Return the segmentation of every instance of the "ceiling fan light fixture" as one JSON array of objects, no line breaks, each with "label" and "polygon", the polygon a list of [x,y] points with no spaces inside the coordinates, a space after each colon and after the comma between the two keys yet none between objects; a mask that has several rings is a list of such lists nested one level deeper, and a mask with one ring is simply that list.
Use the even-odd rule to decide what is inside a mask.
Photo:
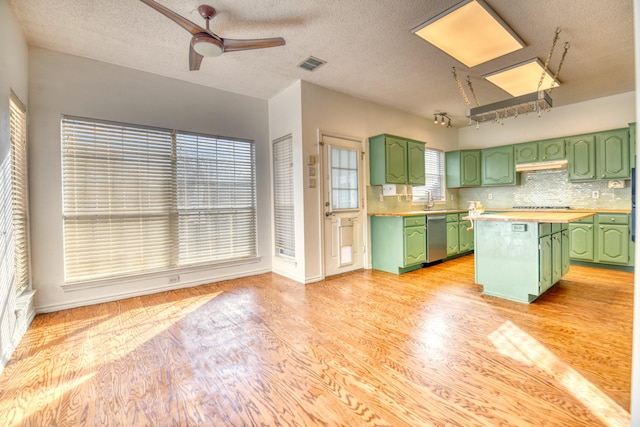
[{"label": "ceiling fan light fixture", "polygon": [[197,34],[192,38],[191,43],[194,50],[199,54],[205,57],[216,57],[222,54],[224,50],[223,44],[218,40],[214,38],[207,34]]}]

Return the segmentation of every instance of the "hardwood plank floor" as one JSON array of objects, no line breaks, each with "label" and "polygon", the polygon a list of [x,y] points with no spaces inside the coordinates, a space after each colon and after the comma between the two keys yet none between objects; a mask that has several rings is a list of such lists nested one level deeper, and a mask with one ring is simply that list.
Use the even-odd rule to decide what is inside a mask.
[{"label": "hardwood plank floor", "polygon": [[468,256],[399,276],[376,271],[360,271],[304,286],[272,273],[37,316],[0,378],[0,424],[11,426],[235,426],[260,425],[287,426],[614,426],[629,424],[633,286],[633,274],[573,266],[566,278],[530,306],[482,295],[480,286],[474,283],[473,256]]}]

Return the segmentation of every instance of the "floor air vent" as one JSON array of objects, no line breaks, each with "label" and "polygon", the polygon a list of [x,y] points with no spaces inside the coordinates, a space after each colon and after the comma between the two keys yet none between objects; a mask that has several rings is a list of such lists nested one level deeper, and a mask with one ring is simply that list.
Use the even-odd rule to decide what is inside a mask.
[{"label": "floor air vent", "polygon": [[298,66],[308,71],[313,71],[327,62],[322,60],[321,60],[312,56],[310,56],[304,61],[300,64]]}]

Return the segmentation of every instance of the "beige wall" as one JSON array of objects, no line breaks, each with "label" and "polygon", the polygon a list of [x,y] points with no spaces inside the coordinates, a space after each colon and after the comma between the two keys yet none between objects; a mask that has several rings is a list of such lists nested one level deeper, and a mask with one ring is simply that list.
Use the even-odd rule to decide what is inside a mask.
[{"label": "beige wall", "polygon": [[[36,304],[39,311],[49,311],[154,292],[171,288],[195,285],[228,278],[246,276],[271,270],[271,243],[269,133],[267,101],[230,93],[126,68],[33,47],[30,51],[30,70],[29,77],[31,117],[30,132],[31,156],[31,220],[33,281],[37,289]],[[256,146],[258,222],[258,253],[262,258],[256,262],[247,264],[180,270],[180,284],[169,285],[168,275],[176,273],[165,273],[108,281],[97,287],[74,291],[65,291],[62,286],[64,282],[60,118],[64,114],[183,130],[255,140]]]},{"label": "beige wall", "polygon": [[10,179],[9,166],[10,162],[9,125],[9,94],[12,90],[28,108],[28,46],[17,23],[15,16],[7,0],[0,0],[0,165],[0,249],[0,370],[1,372],[20,339],[30,320],[23,313],[17,320],[15,315],[16,305],[16,295],[14,285],[14,279],[12,234],[10,224],[11,219],[10,202]]},{"label": "beige wall", "polygon": [[604,130],[627,127],[629,123],[635,122],[635,91],[554,108],[547,112],[543,112],[541,118],[535,114],[521,115],[517,118],[511,117],[503,120],[504,124],[490,123],[481,123],[478,130],[475,126],[462,127],[459,132],[459,148],[482,148],[565,136]]}]

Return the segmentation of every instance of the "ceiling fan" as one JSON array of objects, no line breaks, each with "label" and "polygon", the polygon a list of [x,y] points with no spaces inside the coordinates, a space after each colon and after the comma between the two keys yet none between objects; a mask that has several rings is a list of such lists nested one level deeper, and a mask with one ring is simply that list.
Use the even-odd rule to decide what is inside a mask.
[{"label": "ceiling fan", "polygon": [[213,57],[218,56],[224,52],[258,49],[284,45],[285,41],[282,37],[257,39],[241,39],[243,40],[224,38],[220,37],[211,31],[209,27],[210,20],[216,15],[216,11],[213,7],[206,5],[202,5],[198,7],[199,14],[206,20],[206,29],[179,15],[166,7],[152,0],[140,0],[144,3],[172,20],[192,34],[189,50],[189,67],[190,71],[199,70],[201,62],[204,56]]}]

